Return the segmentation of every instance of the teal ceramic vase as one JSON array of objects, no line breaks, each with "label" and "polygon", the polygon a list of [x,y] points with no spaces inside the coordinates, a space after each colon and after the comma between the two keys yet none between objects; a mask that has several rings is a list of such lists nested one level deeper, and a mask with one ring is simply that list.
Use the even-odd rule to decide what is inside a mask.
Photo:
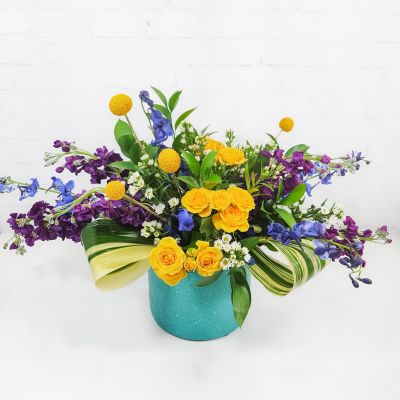
[{"label": "teal ceramic vase", "polygon": [[191,273],[177,285],[169,286],[159,279],[150,267],[148,274],[150,306],[153,317],[159,326],[169,333],[179,338],[196,341],[204,341],[223,337],[235,330],[238,326],[234,318],[231,300],[231,291],[229,272],[225,270],[218,279],[210,285],[202,287],[195,287],[196,283],[203,278],[195,272]]}]

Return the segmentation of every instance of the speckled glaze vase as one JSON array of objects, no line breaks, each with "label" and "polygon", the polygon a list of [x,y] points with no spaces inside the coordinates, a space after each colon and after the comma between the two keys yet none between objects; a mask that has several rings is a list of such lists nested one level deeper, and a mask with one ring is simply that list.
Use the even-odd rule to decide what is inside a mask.
[{"label": "speckled glaze vase", "polygon": [[227,335],[238,327],[234,317],[232,308],[230,278],[228,272],[224,271],[217,281],[205,287],[195,287],[196,283],[202,278],[196,273],[191,273],[176,286],[169,286],[159,279],[150,267],[148,274],[150,306],[153,317],[159,326],[169,333],[179,338],[196,341],[204,341],[219,338]]}]

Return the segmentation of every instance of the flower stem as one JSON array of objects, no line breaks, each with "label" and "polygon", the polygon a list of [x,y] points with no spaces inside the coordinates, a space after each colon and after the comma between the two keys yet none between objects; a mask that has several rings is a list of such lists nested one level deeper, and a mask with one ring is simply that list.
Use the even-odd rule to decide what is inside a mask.
[{"label": "flower stem", "polygon": [[131,129],[133,135],[139,145],[141,149],[143,154],[145,154],[145,150],[143,146],[143,145],[138,138],[130,121],[127,114],[125,114],[125,119],[126,117],[127,122]]},{"label": "flower stem", "polygon": [[142,203],[138,201],[132,197],[127,195],[124,195],[123,199],[142,208],[157,218],[164,222],[167,220],[156,213],[148,207]]}]

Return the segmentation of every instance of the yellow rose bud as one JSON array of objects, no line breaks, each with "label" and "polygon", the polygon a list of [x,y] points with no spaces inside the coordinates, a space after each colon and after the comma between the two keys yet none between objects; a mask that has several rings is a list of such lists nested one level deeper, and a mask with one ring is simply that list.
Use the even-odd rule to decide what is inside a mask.
[{"label": "yellow rose bud", "polygon": [[211,192],[211,207],[216,210],[220,211],[225,209],[228,208],[231,203],[231,194],[226,190],[219,190]]},{"label": "yellow rose bud", "polygon": [[285,117],[281,119],[279,125],[280,129],[285,132],[289,132],[293,129],[294,125],[294,122],[292,118],[289,117]]},{"label": "yellow rose bud", "polygon": [[111,200],[118,200],[122,199],[125,194],[125,185],[121,181],[115,180],[113,181],[108,182],[104,189],[104,191],[107,197]]},{"label": "yellow rose bud", "polygon": [[230,147],[226,147],[221,149],[217,155],[217,160],[221,163],[228,165],[239,165],[245,162],[246,160],[244,156],[244,152],[241,150],[236,148]]},{"label": "yellow rose bud", "polygon": [[240,210],[248,212],[255,208],[255,203],[253,198],[249,192],[248,191],[241,188],[234,186],[232,186],[228,188],[228,192],[230,193],[231,197],[231,204]]},{"label": "yellow rose bud", "polygon": [[227,209],[213,215],[212,220],[213,224],[216,229],[221,229],[229,233],[236,232],[234,231],[238,230],[242,232],[246,232],[249,228],[248,217],[248,212],[243,211],[233,206],[229,206]]},{"label": "yellow rose bud", "polygon": [[210,215],[212,210],[210,203],[210,190],[203,188],[194,188],[187,192],[182,198],[182,204],[188,211],[192,213],[197,214],[202,217],[206,217]]},{"label": "yellow rose bud", "polygon": [[115,95],[110,99],[109,106],[110,111],[115,115],[120,116],[125,115],[131,110],[132,106],[132,100],[128,95],[122,94],[118,94],[116,95]]},{"label": "yellow rose bud", "polygon": [[150,264],[157,276],[167,284],[171,286],[175,285],[188,274],[183,267],[186,259],[186,255],[182,249],[177,243],[175,239],[170,237],[165,238],[161,239],[157,246],[149,253],[148,259]]},{"label": "yellow rose bud", "polygon": [[206,247],[206,248],[199,250],[196,258],[197,270],[196,268],[197,273],[201,276],[211,276],[216,272],[222,269],[220,264],[223,257],[221,250],[215,247]]},{"label": "yellow rose bud", "polygon": [[224,144],[216,140],[209,138],[207,138],[205,146],[205,150],[218,151],[223,148],[225,147]]},{"label": "yellow rose bud", "polygon": [[169,149],[163,149],[160,153],[158,157],[158,164],[160,169],[167,173],[174,173],[179,170],[181,163],[180,157],[178,153],[173,149],[167,148]]},{"label": "yellow rose bud", "polygon": [[184,265],[184,269],[188,272],[192,272],[196,270],[196,262],[195,258],[191,257],[188,257],[185,262]]}]

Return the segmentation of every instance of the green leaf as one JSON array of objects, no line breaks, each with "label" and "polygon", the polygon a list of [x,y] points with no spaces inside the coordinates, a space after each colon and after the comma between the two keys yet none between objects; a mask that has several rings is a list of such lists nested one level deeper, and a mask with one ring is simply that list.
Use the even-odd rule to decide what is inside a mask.
[{"label": "green leaf", "polygon": [[129,157],[129,150],[130,148],[136,141],[132,133],[132,131],[129,125],[125,122],[119,119],[116,124],[114,130],[114,135],[117,142],[122,152],[125,156]]},{"label": "green leaf", "polygon": [[277,252],[278,251],[271,243],[267,242],[262,244],[265,245],[269,250],[273,252]]},{"label": "green leaf", "polygon": [[295,225],[296,221],[290,212],[287,211],[287,210],[276,208],[275,210],[278,214],[285,222],[291,229],[294,225]]},{"label": "green leaf", "polygon": [[118,162],[114,162],[108,165],[108,167],[118,168],[119,169],[133,171],[137,171],[142,172],[142,170],[134,163],[130,161],[116,161]]},{"label": "green leaf", "polygon": [[201,180],[203,181],[205,180],[210,176],[212,167],[217,154],[218,153],[214,151],[210,151],[205,157],[201,165],[200,174]]},{"label": "green leaf", "polygon": [[252,275],[262,283],[267,290],[277,295],[283,296],[288,294],[295,288],[306,282],[324,268],[326,262],[314,254],[315,247],[311,241],[306,240],[302,240],[302,249],[296,244],[285,245],[276,241],[270,240],[266,246],[272,251],[279,252],[279,260],[264,252],[260,245],[250,252],[256,263],[249,267]]},{"label": "green leaf", "polygon": [[157,155],[158,153],[159,147],[148,144],[145,149],[146,153],[149,155],[150,159],[154,159]]},{"label": "green leaf", "polygon": [[193,109],[188,110],[181,114],[177,119],[175,123],[175,130],[177,130],[177,129],[182,122],[197,108],[193,108]]},{"label": "green leaf", "polygon": [[275,148],[279,148],[279,144],[274,136],[268,133],[267,134],[271,139],[275,145],[277,147]]},{"label": "green leaf", "polygon": [[117,141],[120,148],[122,152],[126,157],[130,157],[130,149],[137,143],[133,137],[134,136],[130,136],[126,135],[125,136],[121,136]]},{"label": "green leaf", "polygon": [[139,162],[142,155],[141,147],[140,147],[139,143],[135,143],[130,147],[129,152],[129,156],[131,160],[135,163],[137,163]]},{"label": "green leaf", "polygon": [[220,270],[216,272],[211,276],[207,277],[206,277],[198,281],[195,286],[198,287],[202,287],[207,286],[213,283],[222,275],[223,271],[224,270]]},{"label": "green leaf", "polygon": [[283,186],[282,179],[279,179],[277,195],[276,196],[276,201],[278,202],[281,197],[281,196],[283,192]]},{"label": "green leaf", "polygon": [[195,188],[199,188],[200,186],[196,179],[190,176],[178,176],[178,179],[185,183],[188,187],[190,189]]},{"label": "green leaf", "polygon": [[310,147],[304,144],[299,144],[297,145],[292,147],[286,151],[285,156],[287,158],[289,158],[295,151],[300,152],[301,152],[305,153],[309,148]]},{"label": "green leaf", "polygon": [[259,237],[250,237],[248,238],[242,239],[240,243],[241,243],[242,246],[248,248],[249,250],[249,251],[254,249],[257,246],[258,242],[262,239]]},{"label": "green leaf", "polygon": [[165,95],[158,89],[152,86],[151,87],[153,90],[157,95],[166,107],[167,107],[167,100]]},{"label": "green leaf", "polygon": [[180,96],[182,92],[183,91],[179,90],[172,94],[168,102],[168,107],[171,112],[174,110],[178,102]]},{"label": "green leaf", "polygon": [[186,163],[188,167],[195,177],[199,177],[200,173],[200,165],[196,158],[190,153],[185,151],[183,151],[182,153],[181,151],[181,156]]},{"label": "green leaf", "polygon": [[251,189],[250,188],[250,182],[249,167],[248,162],[246,162],[245,167],[245,181],[247,190]]},{"label": "green leaf", "polygon": [[304,195],[306,191],[306,184],[302,183],[298,185],[288,194],[288,196],[281,200],[278,204],[283,205],[292,205],[300,200]]},{"label": "green leaf", "polygon": [[307,187],[305,183],[301,183],[295,187],[287,196],[278,203],[279,204],[283,206],[290,206],[293,204],[298,202],[304,195],[306,191],[306,187]]},{"label": "green leaf", "polygon": [[202,181],[203,184],[205,188],[210,189],[212,189],[220,183],[222,182],[221,177],[215,174],[211,174],[206,180]]},{"label": "green leaf", "polygon": [[200,233],[204,234],[208,237],[210,236],[214,229],[214,226],[212,222],[212,218],[210,215],[209,217],[203,218],[202,218],[200,226]]},{"label": "green leaf", "polygon": [[165,106],[158,104],[154,104],[154,108],[158,110],[170,121],[171,121],[171,114],[169,110]]},{"label": "green leaf", "polygon": [[231,287],[231,297],[233,308],[234,316],[237,323],[241,328],[248,313],[251,303],[251,293],[249,285],[246,278],[246,274],[245,269],[242,268],[238,269],[233,269],[230,277]]}]

